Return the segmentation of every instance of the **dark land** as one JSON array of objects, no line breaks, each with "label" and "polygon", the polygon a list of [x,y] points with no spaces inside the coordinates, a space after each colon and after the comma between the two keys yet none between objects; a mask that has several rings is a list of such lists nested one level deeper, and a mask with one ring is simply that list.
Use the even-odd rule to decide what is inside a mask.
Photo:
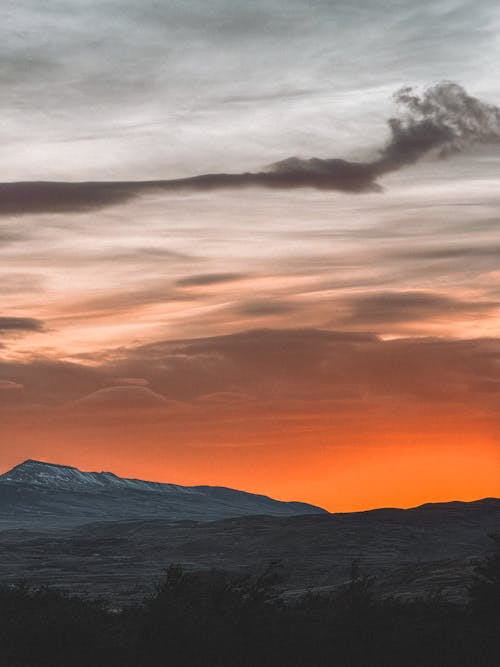
[{"label": "dark land", "polygon": [[0,581],[11,583],[23,578],[35,583],[61,587],[73,593],[111,598],[121,603],[142,597],[154,581],[170,563],[179,563],[188,570],[220,568],[238,572],[257,571],[273,559],[282,563],[282,585],[285,597],[293,598],[309,592],[333,592],[348,581],[352,560],[359,558],[367,575],[375,578],[375,593],[382,595],[394,595],[406,599],[416,596],[439,593],[453,601],[465,601],[474,565],[492,549],[490,534],[500,533],[500,500],[488,499],[471,503],[454,503],[424,506],[410,510],[391,509],[349,514],[280,517],[255,516],[204,522],[151,519],[87,524],[76,528],[39,530],[13,529],[0,531]]},{"label": "dark land", "polygon": [[452,602],[466,602],[474,564],[492,550],[489,535],[500,534],[500,499],[485,499],[470,503],[456,502],[424,505],[410,510],[388,509],[334,515],[306,503],[276,501],[268,497],[220,487],[186,487],[119,478],[111,473],[86,473],[71,467],[28,460],[0,477],[0,583],[13,583],[23,578],[37,585],[60,587],[74,594],[111,599],[118,605],[142,598],[168,565],[176,562],[187,570],[222,569],[240,574],[259,571],[270,561],[280,561],[282,597],[291,601],[309,593],[333,593],[346,583],[353,560],[359,559],[366,574],[374,579],[374,593],[382,597],[391,595],[404,599],[438,593]]},{"label": "dark land", "polygon": [[423,505],[409,510],[389,509],[331,515],[320,508],[300,503],[285,503],[231,489],[166,485],[118,478],[110,473],[82,473],[74,468],[29,461],[0,477],[0,661],[1,667],[93,665],[280,666],[421,666],[480,667],[500,664],[500,499]]},{"label": "dark land", "polygon": [[0,586],[0,624],[1,664],[10,667],[114,667],[171,666],[182,667],[369,667],[497,667],[500,657],[500,542],[497,538],[497,550],[475,568],[467,604],[454,604],[437,595],[405,601],[388,597],[381,599],[373,595],[372,580],[363,573],[355,560],[352,564],[349,579],[336,593],[321,596],[310,594],[291,604],[285,604],[279,593],[280,564],[274,561],[259,573],[236,575],[220,570],[187,573],[179,566],[171,565],[153,591],[137,604],[114,609],[105,602],[67,595],[51,588],[30,586],[24,583],[12,586]]}]

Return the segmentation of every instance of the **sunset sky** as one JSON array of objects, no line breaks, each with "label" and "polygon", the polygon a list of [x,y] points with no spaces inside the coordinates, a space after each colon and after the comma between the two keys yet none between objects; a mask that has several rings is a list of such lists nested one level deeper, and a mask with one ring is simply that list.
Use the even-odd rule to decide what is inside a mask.
[{"label": "sunset sky", "polygon": [[28,458],[179,484],[217,484],[317,504],[335,512],[500,495],[500,85],[500,6],[492,0],[211,0],[50,0],[6,1],[3,8],[0,85],[2,160],[0,191],[0,473]]}]

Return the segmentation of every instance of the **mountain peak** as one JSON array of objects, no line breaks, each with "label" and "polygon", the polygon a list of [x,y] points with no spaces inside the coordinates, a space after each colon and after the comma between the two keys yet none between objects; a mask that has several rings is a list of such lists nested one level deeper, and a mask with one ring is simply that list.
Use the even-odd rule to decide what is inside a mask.
[{"label": "mountain peak", "polygon": [[112,473],[106,472],[97,473],[95,472],[86,473],[73,466],[57,464],[31,459],[28,459],[13,468],[9,471],[0,476],[0,480],[4,482],[17,483],[23,483],[38,486],[63,487],[73,488],[76,486],[108,486],[112,483],[121,479]]},{"label": "mountain peak", "polygon": [[26,460],[15,466],[9,471],[0,476],[2,477],[11,476],[16,476],[24,474],[32,474],[38,471],[47,471],[59,469],[77,470],[72,466],[68,466],[32,459],[26,459]]},{"label": "mountain peak", "polygon": [[16,466],[9,472],[25,470],[46,469],[63,469],[78,470],[73,466],[53,463],[34,459],[27,459]]}]

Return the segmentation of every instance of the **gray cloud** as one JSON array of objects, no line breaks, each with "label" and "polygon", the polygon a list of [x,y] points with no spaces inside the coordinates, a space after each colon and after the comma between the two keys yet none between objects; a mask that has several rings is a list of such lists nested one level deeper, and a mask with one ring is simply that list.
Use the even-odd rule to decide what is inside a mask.
[{"label": "gray cloud", "polygon": [[65,183],[43,182],[0,183],[0,215],[18,215],[49,212],[53,213],[74,212],[96,209],[125,202],[135,196],[136,192],[132,183]]},{"label": "gray cloud", "polygon": [[25,240],[25,235],[17,231],[5,230],[1,229],[0,232],[0,246],[6,246],[15,243],[20,242]]},{"label": "gray cloud", "polygon": [[271,172],[271,176],[280,176],[284,179],[281,185],[269,181],[269,187],[286,187],[309,186],[324,189],[333,189],[362,192],[377,189],[375,178],[416,162],[432,150],[439,150],[441,157],[446,157],[474,143],[500,140],[500,109],[471,96],[458,84],[451,82],[442,82],[429,88],[420,96],[409,86],[396,92],[394,99],[404,110],[399,117],[390,118],[388,122],[391,133],[390,140],[382,150],[379,159],[364,164],[336,159],[327,160],[315,158],[305,160],[290,158],[274,165]]},{"label": "gray cloud", "polygon": [[[487,245],[472,245],[464,246],[452,245],[436,247],[419,248],[411,251],[402,251],[398,253],[399,256],[408,259],[441,260],[450,260],[493,259],[498,261],[500,255],[500,246],[494,242]],[[496,224],[498,229],[498,220]]]},{"label": "gray cloud", "polygon": [[164,180],[129,182],[57,183],[53,182],[7,183],[0,184],[0,215],[20,215],[29,213],[83,211],[119,204],[148,191],[197,191],[254,186],[276,189],[288,189],[308,187],[324,190],[336,190],[359,193],[380,190],[376,178],[416,162],[430,151],[437,150],[442,157],[448,156],[473,143],[500,140],[500,109],[471,96],[458,84],[451,82],[442,82],[426,90],[420,97],[409,86],[395,93],[395,100],[403,109],[402,113],[388,121],[391,135],[387,144],[380,152],[379,158],[369,162],[354,162],[336,158],[326,159],[316,158],[304,159],[293,157],[277,162],[265,171],[237,173],[209,173],[186,178]]},{"label": "gray cloud", "polygon": [[477,302],[462,300],[439,294],[423,291],[413,291],[399,292],[384,291],[358,296],[345,300],[350,313],[342,320],[348,325],[372,326],[378,324],[386,325],[432,319],[441,317],[445,318],[451,315],[480,315],[495,308],[499,308],[499,303],[487,302]]},{"label": "gray cloud", "polygon": [[0,317],[0,332],[17,331],[37,332],[42,331],[44,327],[44,323],[40,320],[34,318],[18,317]]},{"label": "gray cloud", "polygon": [[439,148],[441,156],[445,157],[461,150],[466,146],[478,142],[498,141],[500,137],[500,108],[487,104],[467,94],[463,87],[453,82],[442,82],[425,90],[422,96],[418,96],[411,87],[402,88],[395,95],[395,101],[407,109],[402,117],[390,119],[391,139],[382,152],[379,164],[380,174],[397,169],[405,165],[414,163],[430,150]]},{"label": "gray cloud", "polygon": [[298,310],[299,306],[295,304],[282,300],[270,299],[253,300],[243,303],[236,307],[235,310],[239,315],[253,317],[265,317],[290,313]]},{"label": "gray cloud", "polygon": [[238,273],[210,273],[206,274],[198,274],[185,277],[176,281],[176,284],[181,287],[186,287],[207,286],[241,280],[247,278],[248,274]]}]

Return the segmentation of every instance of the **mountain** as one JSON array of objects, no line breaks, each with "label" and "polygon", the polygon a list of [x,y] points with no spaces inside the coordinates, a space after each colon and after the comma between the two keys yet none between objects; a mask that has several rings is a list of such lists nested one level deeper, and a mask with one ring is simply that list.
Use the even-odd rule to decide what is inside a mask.
[{"label": "mountain", "polygon": [[179,563],[187,569],[221,568],[236,571],[263,571],[270,561],[280,561],[282,578],[280,585],[291,600],[307,592],[324,593],[337,590],[349,582],[352,561],[359,558],[361,571],[373,579],[375,595],[394,595],[406,599],[439,593],[452,600],[463,601],[467,598],[467,586],[471,583],[475,562],[483,559],[495,547],[488,535],[500,533],[500,500],[486,499],[476,502],[431,504],[408,510],[387,509],[343,514],[313,514],[298,516],[243,516],[215,521],[176,521],[160,518],[86,524],[66,529],[0,530],[0,582],[7,583],[25,579],[35,583],[61,586],[73,593],[109,597],[119,602],[142,598],[170,563]]},{"label": "mountain", "polygon": [[209,521],[233,517],[256,515],[281,516],[327,513],[324,509],[306,503],[277,501],[269,497],[223,487],[200,486],[186,487],[177,485],[122,478],[110,472],[82,472],[78,468],[31,460],[27,460],[0,476],[0,528],[19,528],[44,529],[54,527],[72,527],[95,521],[113,521],[137,519],[154,519]]},{"label": "mountain", "polygon": [[348,581],[352,561],[359,558],[363,572],[374,578],[375,594],[400,596],[406,599],[438,592],[451,599],[465,601],[475,562],[485,557],[493,545],[488,535],[500,534],[500,500],[492,498],[469,503],[459,502],[429,504],[406,510],[388,508],[356,513],[332,514],[309,504],[277,501],[267,497],[221,487],[198,486],[190,487],[123,478],[109,472],[82,472],[76,468],[28,460],[0,476],[0,582],[10,582],[25,578],[33,582],[61,586],[75,593],[109,596],[120,602],[140,598],[169,563],[180,563],[187,568],[219,568],[262,571],[271,560],[282,562],[284,591],[290,599],[310,591],[321,593],[338,589]]}]

